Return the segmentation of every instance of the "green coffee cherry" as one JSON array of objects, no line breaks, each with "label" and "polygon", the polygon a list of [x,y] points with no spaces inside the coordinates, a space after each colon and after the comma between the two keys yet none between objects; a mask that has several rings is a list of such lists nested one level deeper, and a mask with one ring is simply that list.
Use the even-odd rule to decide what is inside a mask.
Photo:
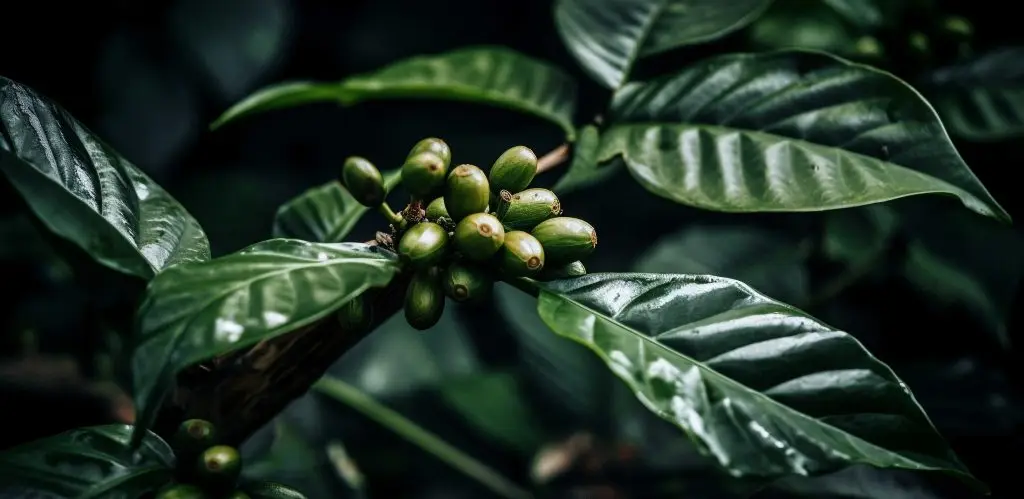
[{"label": "green coffee cherry", "polygon": [[241,472],[242,466],[242,459],[237,449],[233,447],[224,445],[217,445],[205,450],[199,457],[197,464],[197,478],[210,488],[231,490],[234,486]]},{"label": "green coffee cherry", "polygon": [[854,49],[857,55],[869,58],[874,58],[883,55],[884,49],[878,39],[870,35],[866,35],[859,38],[856,42]]},{"label": "green coffee cherry", "polygon": [[466,258],[473,261],[483,261],[492,257],[501,247],[505,240],[506,234],[502,225],[494,215],[483,213],[476,213],[466,217],[456,225],[454,233],[454,244],[456,249]]},{"label": "green coffee cherry", "polygon": [[438,138],[426,138],[421,140],[414,145],[407,157],[410,158],[418,154],[425,152],[429,152],[435,154],[441,159],[446,169],[450,165],[451,155],[449,146],[442,140]]},{"label": "green coffee cherry", "polygon": [[524,146],[515,146],[505,151],[494,163],[489,173],[490,188],[495,192],[506,190],[513,192],[518,192],[527,188],[534,178],[537,172],[537,157],[531,149]]},{"label": "green coffee cherry", "polygon": [[439,321],[444,309],[445,298],[436,267],[422,270],[414,274],[407,288],[404,307],[404,314],[409,325],[418,330],[426,330],[433,326]]},{"label": "green coffee cherry", "polygon": [[488,296],[493,286],[493,280],[486,271],[477,266],[456,262],[447,267],[442,277],[442,283],[445,294],[454,301],[464,303],[476,303]]},{"label": "green coffee cherry", "polygon": [[436,220],[443,217],[451,218],[446,208],[446,205],[443,197],[438,197],[431,202],[427,207],[425,213],[426,218],[430,220]]},{"label": "green coffee cherry", "polygon": [[957,41],[967,41],[972,37],[974,30],[969,20],[959,16],[949,16],[942,21],[942,30],[951,38]]},{"label": "green coffee cherry", "polygon": [[567,217],[556,217],[540,223],[530,233],[544,246],[547,262],[554,264],[561,264],[583,259],[591,254],[597,245],[597,237],[595,229],[588,223],[577,218]]},{"label": "green coffee cherry", "polygon": [[341,329],[347,333],[360,333],[369,330],[373,323],[373,312],[371,303],[367,296],[368,292],[364,292],[343,305],[336,313],[336,318]]},{"label": "green coffee cherry", "polygon": [[217,436],[215,428],[211,422],[200,419],[190,419],[181,423],[172,440],[175,453],[181,458],[191,459],[206,449],[217,444]]},{"label": "green coffee cherry", "polygon": [[468,164],[463,164],[452,170],[447,179],[446,188],[444,195],[444,204],[452,220],[456,222],[471,214],[484,212],[488,207],[490,191],[487,176],[476,166]]},{"label": "green coffee cherry", "polygon": [[545,266],[537,278],[544,281],[559,279],[582,276],[587,274],[585,266],[579,261],[569,263],[556,266]]},{"label": "green coffee cherry", "polygon": [[444,258],[449,242],[449,237],[444,228],[434,222],[421,222],[409,228],[401,238],[398,247],[398,254],[403,261],[418,269],[422,269],[437,264]]},{"label": "green coffee cherry", "polygon": [[354,156],[346,159],[342,171],[342,180],[346,188],[359,203],[368,207],[377,207],[384,201],[386,195],[383,178],[379,170],[369,161],[361,157]]},{"label": "green coffee cherry", "polygon": [[401,170],[402,182],[413,195],[421,198],[429,195],[443,185],[447,174],[447,166],[439,155],[429,152],[421,152],[407,159]]},{"label": "green coffee cherry", "polygon": [[501,200],[497,215],[502,224],[509,230],[521,230],[528,231],[544,220],[557,216],[562,212],[560,203],[556,195],[551,190],[540,188],[531,188],[513,195],[506,191],[501,191]]},{"label": "green coffee cherry", "polygon": [[930,55],[931,45],[928,36],[921,32],[915,31],[910,34],[908,40],[908,44],[912,52],[918,57],[926,57]]},{"label": "green coffee cherry", "polygon": [[193,485],[181,484],[174,484],[160,490],[154,497],[154,499],[206,499],[207,497],[206,493],[201,489]]},{"label": "green coffee cherry", "polygon": [[544,248],[538,240],[528,233],[521,231],[506,232],[505,240],[499,256],[498,264],[502,272],[511,277],[522,277],[534,275],[540,272],[544,268],[545,254]]}]

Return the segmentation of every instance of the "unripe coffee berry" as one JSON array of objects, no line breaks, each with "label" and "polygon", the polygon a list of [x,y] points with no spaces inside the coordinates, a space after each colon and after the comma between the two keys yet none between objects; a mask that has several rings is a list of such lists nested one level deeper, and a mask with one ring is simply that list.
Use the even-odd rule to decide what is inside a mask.
[{"label": "unripe coffee berry", "polygon": [[490,193],[488,180],[484,172],[474,165],[462,164],[452,170],[447,179],[444,197],[444,203],[450,217],[454,222],[458,222],[468,215],[484,212],[488,207]]},{"label": "unripe coffee berry", "polygon": [[483,261],[489,259],[501,248],[506,236],[504,229],[498,219],[492,215],[484,213],[475,213],[466,217],[456,225],[454,233],[454,247],[466,258],[473,261]]},{"label": "unripe coffee berry", "polygon": [[434,222],[421,222],[409,228],[401,238],[398,247],[398,253],[401,260],[415,268],[420,269],[427,268],[440,262],[445,256],[449,242],[449,237],[444,228]]},{"label": "unripe coffee berry", "polygon": [[537,172],[537,156],[530,148],[523,146],[516,146],[507,150],[496,160],[491,169],[489,177],[490,187],[495,193],[505,190],[512,192],[518,192],[527,188],[534,178]]},{"label": "unripe coffee berry", "polygon": [[506,232],[505,241],[499,254],[499,267],[504,274],[511,277],[522,277],[535,275],[543,269],[545,260],[544,248],[537,239],[528,233],[521,231]]},{"label": "unripe coffee berry", "polygon": [[369,161],[361,157],[354,156],[346,159],[342,171],[342,180],[345,186],[352,196],[361,204],[368,207],[377,207],[384,201],[386,195],[383,178],[379,170]]}]

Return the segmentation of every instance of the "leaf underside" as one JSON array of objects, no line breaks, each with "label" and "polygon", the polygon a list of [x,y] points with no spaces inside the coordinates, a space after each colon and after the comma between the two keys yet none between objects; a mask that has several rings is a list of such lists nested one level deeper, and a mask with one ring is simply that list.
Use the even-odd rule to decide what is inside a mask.
[{"label": "leaf underside", "polygon": [[34,213],[49,230],[79,246],[100,263],[116,270],[147,279],[171,265],[210,259],[210,250],[206,236],[196,220],[164,190],[93,134],[63,109],[29,88],[0,76],[0,168]]},{"label": "leaf underside", "polygon": [[887,73],[818,52],[789,50],[769,53],[729,55],[707,59],[679,73],[655,81],[630,84],[616,93],[609,119],[611,126],[602,137],[598,161],[624,158],[632,175],[650,191],[680,203],[715,211],[736,212],[782,211],[799,212],[849,208],[921,194],[955,195],[969,210],[1009,222],[1009,217],[961,159],[934,110],[914,89]]},{"label": "leaf underside", "polygon": [[709,276],[634,273],[630,274],[597,274],[540,284],[538,313],[553,331],[590,347],[650,410],[684,430],[699,447],[733,475],[771,478],[787,474],[820,474],[853,464],[948,472],[981,488],[944,442],[904,384],[852,336],[821,323],[797,309],[765,297],[738,281]]},{"label": "leaf underside", "polygon": [[166,391],[179,371],[188,366],[297,329],[320,320],[367,289],[386,286],[399,270],[397,259],[391,252],[360,243],[321,244],[291,239],[273,239],[256,244],[233,254],[206,262],[175,267],[161,274],[150,283],[138,312],[137,346],[133,354],[134,395],[141,427],[150,424]]},{"label": "leaf underside", "polygon": [[[342,242],[359,220],[369,209],[359,203],[340,182],[334,180],[314,188],[310,189],[281,206],[276,214],[273,227],[273,236],[280,238],[292,238],[315,242]],[[400,170],[384,174],[385,189],[389,192],[394,188],[400,178]]]}]

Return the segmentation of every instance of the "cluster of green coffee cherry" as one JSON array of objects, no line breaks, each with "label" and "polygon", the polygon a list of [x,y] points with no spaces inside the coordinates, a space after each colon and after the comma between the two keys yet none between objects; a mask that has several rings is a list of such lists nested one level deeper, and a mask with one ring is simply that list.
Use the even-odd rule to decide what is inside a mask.
[{"label": "cluster of green coffee cherry", "polygon": [[[451,151],[442,139],[428,138],[420,141],[412,148],[401,169],[401,180],[413,197],[403,212],[396,213],[387,205],[383,176],[372,163],[361,157],[349,157],[343,167],[342,182],[356,200],[365,206],[378,209],[392,223],[392,234],[378,236],[378,240],[397,252],[403,264],[414,271],[406,292],[404,311],[408,323],[416,329],[425,330],[436,324],[443,313],[445,296],[461,304],[478,302],[489,294],[495,279],[527,277],[542,280],[582,275],[587,272],[581,261],[596,249],[597,237],[594,228],[583,220],[563,216],[560,201],[551,190],[529,187],[538,171],[538,158],[532,150],[523,146],[512,147],[499,156],[487,174],[472,164],[462,164],[450,169]],[[339,312],[339,320],[346,325],[364,323],[369,316],[366,300],[354,300]]]},{"label": "cluster of green coffee cherry", "polygon": [[172,447],[175,452],[177,466],[174,483],[157,492],[154,499],[249,499],[250,495],[236,487],[242,468],[242,461],[238,450],[233,447],[219,444],[215,427],[208,421],[197,419],[183,421],[172,441]]}]

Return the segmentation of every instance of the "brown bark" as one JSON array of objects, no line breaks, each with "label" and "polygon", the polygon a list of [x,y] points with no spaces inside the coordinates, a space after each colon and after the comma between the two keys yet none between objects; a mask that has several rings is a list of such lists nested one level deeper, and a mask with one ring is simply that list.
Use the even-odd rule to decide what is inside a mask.
[{"label": "brown bark", "polygon": [[333,315],[311,326],[260,343],[249,349],[224,356],[206,365],[196,367],[179,376],[177,389],[161,409],[155,430],[165,437],[171,435],[183,419],[203,418],[217,425],[226,444],[238,445],[282,411],[293,401],[301,396],[346,352],[402,307],[408,277],[400,276],[385,288],[373,291],[374,326],[365,331],[343,331]]}]

